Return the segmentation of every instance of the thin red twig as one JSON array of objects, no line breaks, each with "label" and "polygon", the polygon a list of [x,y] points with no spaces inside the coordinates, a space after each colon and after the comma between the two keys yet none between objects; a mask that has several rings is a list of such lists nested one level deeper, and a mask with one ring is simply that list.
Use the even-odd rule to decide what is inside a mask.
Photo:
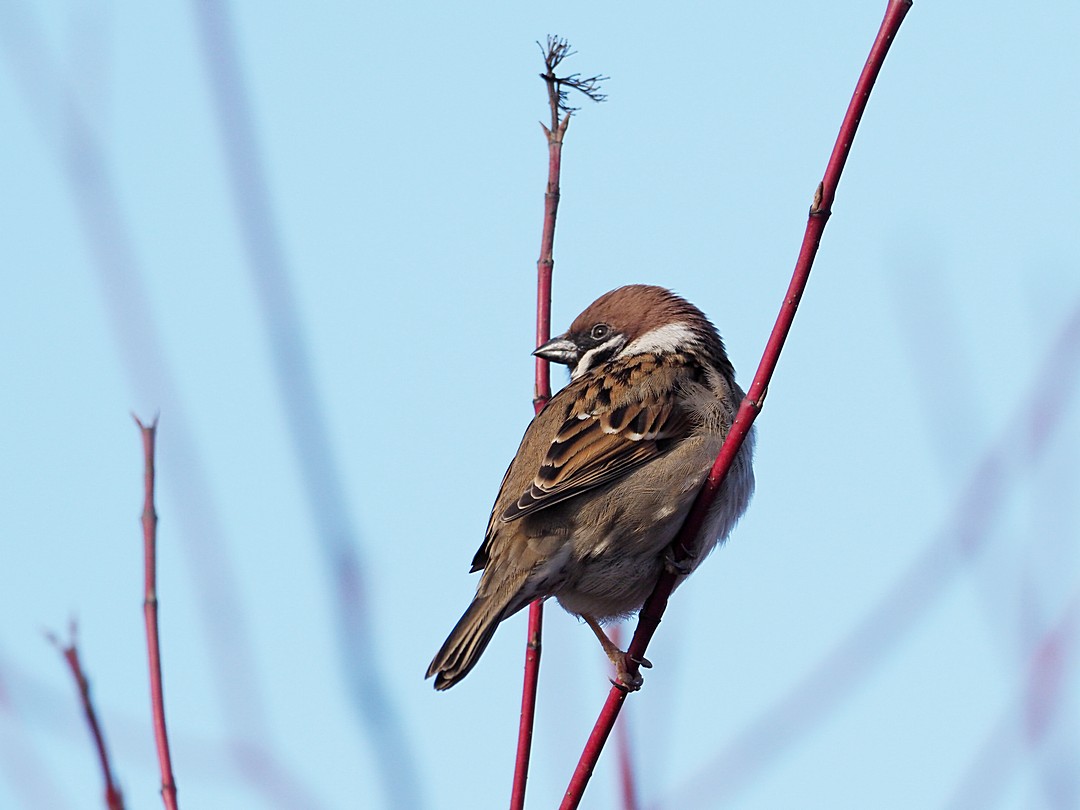
[{"label": "thin red twig", "polygon": [[[569,44],[564,40],[549,35],[545,52],[545,73],[541,75],[547,86],[550,110],[550,126],[541,125],[548,143],[549,155],[549,173],[546,191],[540,255],[537,264],[537,300],[536,345],[540,346],[550,340],[551,302],[554,234],[560,193],[561,151],[566,131],[574,108],[568,107],[566,87],[577,90],[594,101],[603,101],[606,97],[599,92],[599,83],[606,77],[596,76],[583,80],[576,76],[559,78],[554,69],[571,53]],[[530,604],[528,616],[528,635],[521,712],[510,810],[521,810],[524,804],[533,729],[542,644],[543,602],[539,600]],[[536,357],[533,410],[538,415],[551,397],[549,361]]]},{"label": "thin red twig", "polygon": [[[560,198],[561,150],[571,115],[569,110],[560,118],[560,97],[559,84],[554,70],[569,48],[566,44],[549,38],[546,60],[547,71],[542,76],[546,82],[549,99],[551,122],[550,126],[541,125],[547,141],[549,153],[549,171],[546,189],[540,253],[537,264],[537,302],[536,343],[538,347],[550,339],[550,333],[554,237],[558,206]],[[536,356],[535,371],[534,410],[538,415],[551,397],[549,360]]]},{"label": "thin red twig", "polygon": [[89,682],[82,668],[77,646],[77,627],[73,620],[69,628],[69,643],[63,646],[55,635],[49,634],[49,639],[63,656],[76,683],[87,724],[91,734],[98,757],[105,784],[104,800],[107,810],[124,810],[122,792],[115,782],[103,733],[91,698]]},{"label": "thin red twig", "polygon": [[144,605],[144,617],[146,628],[151,694],[152,717],[162,781],[161,795],[166,810],[177,810],[177,790],[171,760],[165,719],[158,621],[158,601],[156,587],[156,540],[157,516],[154,503],[155,471],[154,463],[157,419],[147,426],[134,416],[141,433],[144,455],[144,506],[141,518],[144,541],[145,590]]},{"label": "thin red twig", "polygon": [[[236,585],[239,579],[218,514],[204,461],[197,449],[157,327],[150,314],[145,279],[147,273],[135,249],[133,236],[119,204],[118,183],[104,145],[87,114],[86,104],[74,95],[60,65],[51,58],[43,30],[30,4],[8,4],[0,30],[0,57],[5,57],[45,143],[56,148],[55,157],[70,190],[116,338],[117,349],[140,401],[166,403],[170,414],[170,436],[175,458],[186,474],[173,492],[181,506],[178,513],[191,582],[198,593],[201,623],[208,643],[219,713],[235,741],[228,751],[251,750],[254,740],[266,740],[267,717],[257,670],[250,670],[242,682],[234,676],[239,666],[253,657],[250,623]],[[272,808],[317,807],[315,796],[274,752],[264,748],[260,760],[268,763],[266,773],[255,774],[246,762],[236,758],[234,767]],[[392,748],[385,733],[374,748],[381,753]],[[201,5],[220,10],[224,4],[205,1]],[[276,790],[283,782],[292,786],[289,793]],[[393,753],[384,755],[383,763],[395,763]]]},{"label": "thin red twig", "polygon": [[[549,172],[546,190],[541,245],[537,268],[536,345],[540,346],[550,339],[550,331],[554,233],[560,193],[561,151],[563,140],[570,118],[568,111],[560,122],[557,90],[550,41],[546,60],[548,69],[544,77],[547,82],[552,119],[551,127],[543,126],[549,149]],[[542,644],[543,602],[538,600],[529,604],[527,640],[521,710],[510,809],[521,810],[524,805],[534,723]],[[549,361],[536,356],[533,406],[538,415],[551,397]]]},{"label": "thin red twig", "polygon": [[[537,263],[537,298],[536,343],[538,347],[550,339],[554,231],[560,194],[561,152],[564,134],[569,120],[568,116],[561,124],[557,124],[554,130],[544,127],[549,149],[549,172],[545,198],[544,216],[540,256]],[[550,380],[550,362],[538,356],[535,360],[534,412],[538,414],[551,397]]]},{"label": "thin red twig", "polygon": [[528,617],[528,636],[524,669],[524,678],[518,739],[510,807],[514,810],[523,809],[531,752],[531,744],[534,724],[542,640],[543,604],[540,600],[530,603]]},{"label": "thin red twig", "polygon": [[[985,552],[1009,495],[1019,484],[1025,465],[1034,466],[1059,435],[1080,386],[1080,305],[1078,301],[1050,349],[1028,393],[1005,423],[1006,427],[979,460],[942,528],[885,594],[841,640],[783,696],[753,719],[728,745],[679,790],[665,798],[665,806],[684,806],[693,796],[710,795],[716,802],[728,801],[781,753],[793,746],[834,711],[918,622],[926,617],[960,571]],[[1025,453],[1017,455],[1017,434],[1032,433]]]},{"label": "thin red twig", "polygon": [[[621,715],[615,727],[616,739],[615,743],[618,766],[618,780],[623,810],[639,810],[640,806],[634,769],[630,734],[626,716]],[[612,642],[621,649],[623,641],[623,625],[615,624],[609,634]]]},{"label": "thin red twig", "polygon": [[[815,194],[793,276],[754,379],[710,473],[673,545],[676,563],[686,559],[688,542],[696,537],[724,478],[763,404],[767,389],[805,288],[822,233],[830,215],[837,186],[871,90],[897,31],[911,5],[911,0],[889,0],[884,18],[844,118],[823,178]],[[611,690],[582,754],[561,805],[564,810],[577,808],[602,750],[627,695],[624,687],[615,684]],[[642,609],[635,634],[626,656],[627,667],[634,674],[659,623],[676,580],[674,572],[665,572]]]}]

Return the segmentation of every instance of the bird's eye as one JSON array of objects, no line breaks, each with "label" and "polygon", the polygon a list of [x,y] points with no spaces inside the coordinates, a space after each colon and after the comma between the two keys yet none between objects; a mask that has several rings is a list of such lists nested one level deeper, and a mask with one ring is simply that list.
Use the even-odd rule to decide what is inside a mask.
[{"label": "bird's eye", "polygon": [[591,338],[595,340],[601,340],[609,334],[610,329],[608,325],[601,323],[596,325],[591,329],[590,334]]}]

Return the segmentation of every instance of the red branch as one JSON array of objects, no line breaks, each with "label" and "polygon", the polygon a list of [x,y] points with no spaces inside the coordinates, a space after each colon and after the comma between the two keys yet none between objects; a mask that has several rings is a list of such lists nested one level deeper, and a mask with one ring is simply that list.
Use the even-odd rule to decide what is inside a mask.
[{"label": "red branch", "polygon": [[[569,111],[560,121],[558,86],[554,72],[552,45],[550,41],[547,56],[547,72],[542,76],[547,83],[552,117],[551,127],[542,125],[548,144],[549,154],[549,172],[546,190],[540,255],[537,264],[536,346],[540,346],[550,340],[550,331],[554,233],[560,193],[561,149],[570,118]],[[528,614],[528,630],[522,699],[517,748],[510,806],[511,810],[521,810],[524,806],[534,722],[542,643],[543,602],[539,600],[530,603]],[[538,415],[551,397],[549,360],[536,357],[533,410]]]},{"label": "red branch", "polygon": [[[871,90],[897,31],[911,5],[911,0],[889,0],[884,18],[844,118],[823,178],[815,194],[793,276],[755,377],[709,475],[673,545],[675,562],[686,560],[688,544],[699,532],[709,509],[737,453],[763,405],[769,384],[807,282],[822,234],[829,217],[837,186]],[[616,684],[611,690],[582,754],[561,805],[562,810],[577,808],[599,757],[627,695],[626,687]],[[627,668],[634,674],[660,621],[676,581],[675,573],[666,571],[641,610],[637,629],[626,656]]]},{"label": "red branch", "polygon": [[[545,197],[544,220],[540,256],[537,263],[537,298],[536,343],[538,347],[550,339],[550,333],[554,235],[558,204],[560,199],[561,147],[570,116],[568,114],[554,129],[544,128],[549,150],[549,173]],[[535,361],[534,412],[538,414],[551,397],[549,360],[536,356]]]},{"label": "red branch", "polygon": [[125,810],[121,791],[114,781],[111,765],[103,733],[92,702],[89,683],[82,668],[77,647],[76,632],[76,625],[73,620],[69,628],[70,642],[65,646],[61,645],[57,637],[50,634],[49,639],[62,654],[78,687],[82,708],[97,752],[105,783],[105,804],[108,810]]},{"label": "red branch", "polygon": [[161,796],[166,810],[177,810],[177,790],[172,768],[165,718],[158,623],[158,603],[156,587],[156,540],[157,516],[154,504],[155,468],[154,462],[157,420],[147,426],[134,416],[141,433],[144,453],[145,477],[144,507],[141,519],[144,541],[145,586],[144,613],[147,639],[153,724],[162,780]]},{"label": "red branch", "polygon": [[[1080,380],[1080,301],[1076,304],[1045,357],[1027,395],[1020,400],[1001,433],[979,459],[941,529],[891,587],[831,649],[783,695],[749,722],[720,753],[701,766],[698,774],[665,799],[666,806],[683,806],[690,797],[708,794],[722,805],[765,769],[785,749],[793,748],[850,696],[887,654],[929,614],[966,563],[969,567],[986,552],[1010,494],[1019,487],[1025,466],[1033,468],[1060,437]],[[1029,435],[1027,446],[1018,454],[1018,436]],[[964,807],[985,807],[989,803],[976,801]]]},{"label": "red branch", "polygon": [[[631,738],[626,716],[621,716],[615,727],[616,739],[616,755],[618,763],[618,780],[622,803],[622,810],[636,810],[640,807],[635,776],[631,746]],[[617,647],[622,648],[623,624],[618,624],[611,627],[610,638]]]}]

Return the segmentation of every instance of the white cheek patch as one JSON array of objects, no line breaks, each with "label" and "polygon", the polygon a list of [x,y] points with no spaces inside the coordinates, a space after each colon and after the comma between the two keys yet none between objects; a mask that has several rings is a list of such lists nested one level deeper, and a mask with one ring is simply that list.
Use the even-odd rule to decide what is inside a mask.
[{"label": "white cheek patch", "polygon": [[578,362],[571,374],[571,380],[575,380],[593,368],[595,358],[599,355],[618,349],[621,345],[624,338],[620,335],[615,335],[608,340],[585,353]]},{"label": "white cheek patch", "polygon": [[685,348],[689,345],[698,345],[700,341],[695,331],[686,322],[674,322],[652,330],[638,338],[628,345],[622,354],[631,355],[655,352],[674,352]]}]

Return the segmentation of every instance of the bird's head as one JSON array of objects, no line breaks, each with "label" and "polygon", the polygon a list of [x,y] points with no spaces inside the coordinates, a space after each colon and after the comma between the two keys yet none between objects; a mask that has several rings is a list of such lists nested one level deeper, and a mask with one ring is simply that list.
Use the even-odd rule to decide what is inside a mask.
[{"label": "bird's head", "polygon": [[532,353],[537,356],[569,367],[573,381],[612,359],[646,353],[686,352],[696,355],[718,367],[730,369],[730,363],[716,329],[699,309],[671,291],[658,286],[630,285],[612,290],[596,300],[579,315],[566,332],[546,342]]}]

